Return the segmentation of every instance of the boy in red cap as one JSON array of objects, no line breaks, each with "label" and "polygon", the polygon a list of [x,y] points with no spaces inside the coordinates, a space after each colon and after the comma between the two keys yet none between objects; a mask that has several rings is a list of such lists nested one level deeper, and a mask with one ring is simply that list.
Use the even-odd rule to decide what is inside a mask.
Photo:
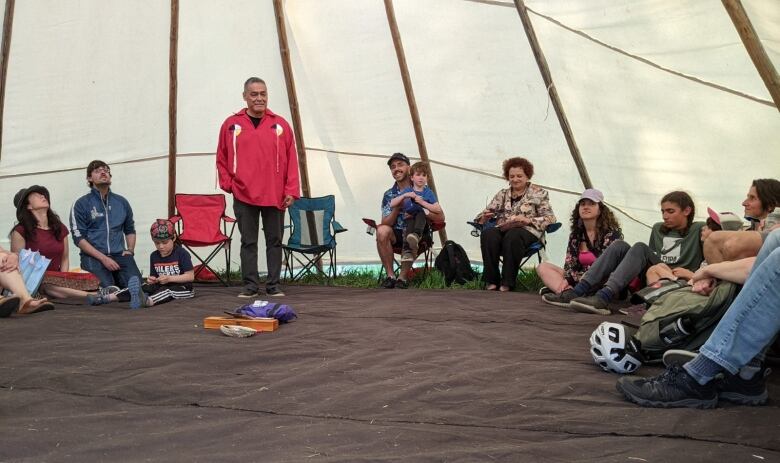
[{"label": "boy in red cap", "polygon": [[103,296],[88,297],[90,304],[98,305],[116,301],[125,302],[129,301],[133,309],[143,306],[148,307],[165,303],[177,299],[194,298],[194,290],[192,284],[195,276],[190,254],[178,243],[174,226],[172,222],[166,219],[157,219],[151,226],[150,233],[156,249],[150,256],[150,275],[142,286],[132,279],[128,287],[114,294]]}]

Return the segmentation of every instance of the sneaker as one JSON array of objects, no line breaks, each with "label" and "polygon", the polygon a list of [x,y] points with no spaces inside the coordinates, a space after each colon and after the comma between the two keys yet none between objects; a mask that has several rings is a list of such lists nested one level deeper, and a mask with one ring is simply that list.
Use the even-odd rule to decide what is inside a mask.
[{"label": "sneaker", "polygon": [[559,294],[552,293],[552,292],[542,295],[542,300],[547,303],[555,306],[569,308],[571,301],[577,297],[576,293],[570,289],[568,289]]},{"label": "sneaker", "polygon": [[417,254],[420,238],[420,236],[415,233],[411,233],[406,236],[406,241],[412,254]]},{"label": "sneaker", "polygon": [[237,295],[237,297],[242,298],[252,298],[259,297],[260,295],[257,290],[245,289]]},{"label": "sneaker", "polygon": [[90,294],[86,297],[86,301],[88,305],[95,306],[102,305],[110,303],[109,294],[102,294],[99,292],[96,294]]},{"label": "sneaker", "polygon": [[99,288],[97,294],[101,296],[107,296],[111,294],[114,294],[120,291],[120,289],[118,286],[110,285],[111,286],[103,287]]},{"label": "sneaker", "polygon": [[675,408],[679,407],[696,408],[713,408],[717,405],[718,393],[714,380],[702,386],[681,367],[677,366],[671,366],[663,373],[657,376],[648,378],[633,376],[627,376],[619,378],[616,385],[617,390],[625,395],[627,400],[646,407]]},{"label": "sneaker", "polygon": [[282,290],[277,287],[275,287],[266,290],[266,295],[269,296],[281,297],[285,296],[285,294]]},{"label": "sneaker", "polygon": [[395,288],[398,289],[408,289],[409,287],[409,283],[405,280],[399,279],[395,281]]},{"label": "sneaker", "polygon": [[743,405],[763,405],[768,399],[768,392],[766,386],[766,377],[771,373],[771,369],[763,367],[754,373],[750,379],[744,379],[742,370],[735,375],[727,374],[724,379],[717,384],[718,397],[719,399]]},{"label": "sneaker", "polygon": [[380,284],[381,287],[387,289],[392,289],[396,286],[396,281],[393,277],[387,276]]},{"label": "sneaker", "polygon": [[546,294],[554,293],[554,291],[545,286],[543,286],[539,289],[538,293],[540,296],[544,296]]},{"label": "sneaker", "polygon": [[663,357],[663,362],[664,366],[669,367],[676,365],[682,367],[686,363],[694,359],[698,354],[695,352],[679,349],[671,349],[664,352]]},{"label": "sneaker", "polygon": [[608,302],[595,295],[594,296],[580,297],[571,300],[570,305],[571,308],[578,312],[602,315],[611,315]]},{"label": "sneaker", "polygon": [[414,256],[412,252],[410,251],[406,251],[406,250],[402,252],[401,262],[413,262],[414,260]]},{"label": "sneaker", "polygon": [[147,296],[143,291],[141,285],[140,279],[135,276],[128,279],[128,289],[131,298],[130,303],[130,309],[138,309],[146,306],[146,302]]}]

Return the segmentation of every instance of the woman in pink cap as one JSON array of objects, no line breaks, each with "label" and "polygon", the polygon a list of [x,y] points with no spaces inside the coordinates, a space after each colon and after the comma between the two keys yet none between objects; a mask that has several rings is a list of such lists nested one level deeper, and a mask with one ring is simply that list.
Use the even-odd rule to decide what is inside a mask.
[{"label": "woman in pink cap", "polygon": [[535,270],[550,292],[542,296],[545,302],[558,306],[568,306],[557,301],[555,296],[573,287],[596,259],[613,241],[623,239],[622,231],[614,214],[604,202],[602,192],[596,189],[585,189],[571,214],[570,233],[563,269],[549,262],[542,262]]}]

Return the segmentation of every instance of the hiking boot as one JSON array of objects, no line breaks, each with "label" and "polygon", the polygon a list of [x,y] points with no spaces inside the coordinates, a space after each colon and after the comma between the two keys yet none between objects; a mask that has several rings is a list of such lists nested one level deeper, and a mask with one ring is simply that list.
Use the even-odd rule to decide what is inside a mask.
[{"label": "hiking boot", "polygon": [[276,287],[265,290],[266,291],[266,295],[269,296],[281,297],[285,296],[285,294],[280,288]]},{"label": "hiking boot", "polygon": [[146,306],[146,302],[147,296],[143,291],[141,285],[140,279],[136,276],[132,276],[128,281],[128,290],[131,298],[130,303],[130,309],[138,309]]},{"label": "hiking boot", "polygon": [[694,359],[698,354],[695,352],[679,349],[671,349],[664,352],[663,357],[663,362],[664,366],[669,367],[674,365],[681,366],[690,361]]},{"label": "hiking boot", "polygon": [[409,287],[409,283],[405,280],[399,279],[395,281],[395,288],[398,289],[408,289]]},{"label": "hiking boot", "polygon": [[240,292],[237,296],[237,297],[242,298],[252,298],[259,297],[260,295],[257,290],[245,289],[244,290]]},{"label": "hiking boot", "polygon": [[101,296],[108,296],[108,295],[117,293],[121,289],[117,286],[111,285],[106,287],[102,287],[98,289],[97,294]]},{"label": "hiking boot", "polygon": [[415,255],[417,254],[420,238],[419,234],[411,233],[406,236],[406,241],[412,254]]},{"label": "hiking boot", "polygon": [[743,405],[761,405],[767,402],[768,396],[768,392],[766,386],[766,377],[771,373],[771,369],[763,367],[753,373],[750,379],[743,378],[743,369],[735,375],[726,374],[724,379],[717,384],[717,390],[719,399]]},{"label": "hiking boot", "polygon": [[111,302],[108,294],[102,294],[101,295],[99,291],[97,294],[90,294],[86,296],[86,301],[88,305],[95,306],[107,304]]},{"label": "hiking boot", "polygon": [[663,373],[657,376],[646,378],[634,376],[627,376],[619,378],[616,385],[617,390],[625,395],[626,399],[641,406],[648,407],[673,408],[683,407],[692,408],[713,408],[717,405],[718,393],[714,380],[702,386],[681,367],[676,365],[669,368]]},{"label": "hiking boot", "polygon": [[414,254],[410,251],[404,250],[402,254],[401,261],[402,262],[413,262],[414,260]]},{"label": "hiking boot", "polygon": [[380,283],[380,286],[385,289],[392,289],[394,288],[396,284],[396,280],[392,277],[388,276]]},{"label": "hiking boot", "polygon": [[603,299],[595,295],[594,296],[580,297],[571,300],[570,305],[571,308],[578,312],[602,315],[611,315],[611,311],[609,308],[609,303]]},{"label": "hiking boot", "polygon": [[547,303],[555,306],[567,308],[570,307],[571,301],[577,297],[576,293],[570,289],[568,289],[559,294],[549,293],[542,295],[542,300]]}]

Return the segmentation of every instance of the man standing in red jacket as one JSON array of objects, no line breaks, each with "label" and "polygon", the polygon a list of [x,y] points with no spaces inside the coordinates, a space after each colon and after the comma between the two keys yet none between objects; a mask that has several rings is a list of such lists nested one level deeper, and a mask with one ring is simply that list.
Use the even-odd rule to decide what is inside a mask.
[{"label": "man standing in red jacket", "polygon": [[243,98],[248,107],[227,118],[221,126],[216,157],[220,188],[234,196],[234,211],[241,236],[241,271],[245,287],[238,297],[253,298],[259,295],[257,255],[258,249],[259,220],[262,215],[268,273],[265,292],[270,296],[284,296],[279,285],[282,259],[282,232],[285,209],[300,197],[300,189],[298,163],[293,132],[288,122],[267,108],[268,95],[265,81],[256,77],[250,77],[244,84]]}]

